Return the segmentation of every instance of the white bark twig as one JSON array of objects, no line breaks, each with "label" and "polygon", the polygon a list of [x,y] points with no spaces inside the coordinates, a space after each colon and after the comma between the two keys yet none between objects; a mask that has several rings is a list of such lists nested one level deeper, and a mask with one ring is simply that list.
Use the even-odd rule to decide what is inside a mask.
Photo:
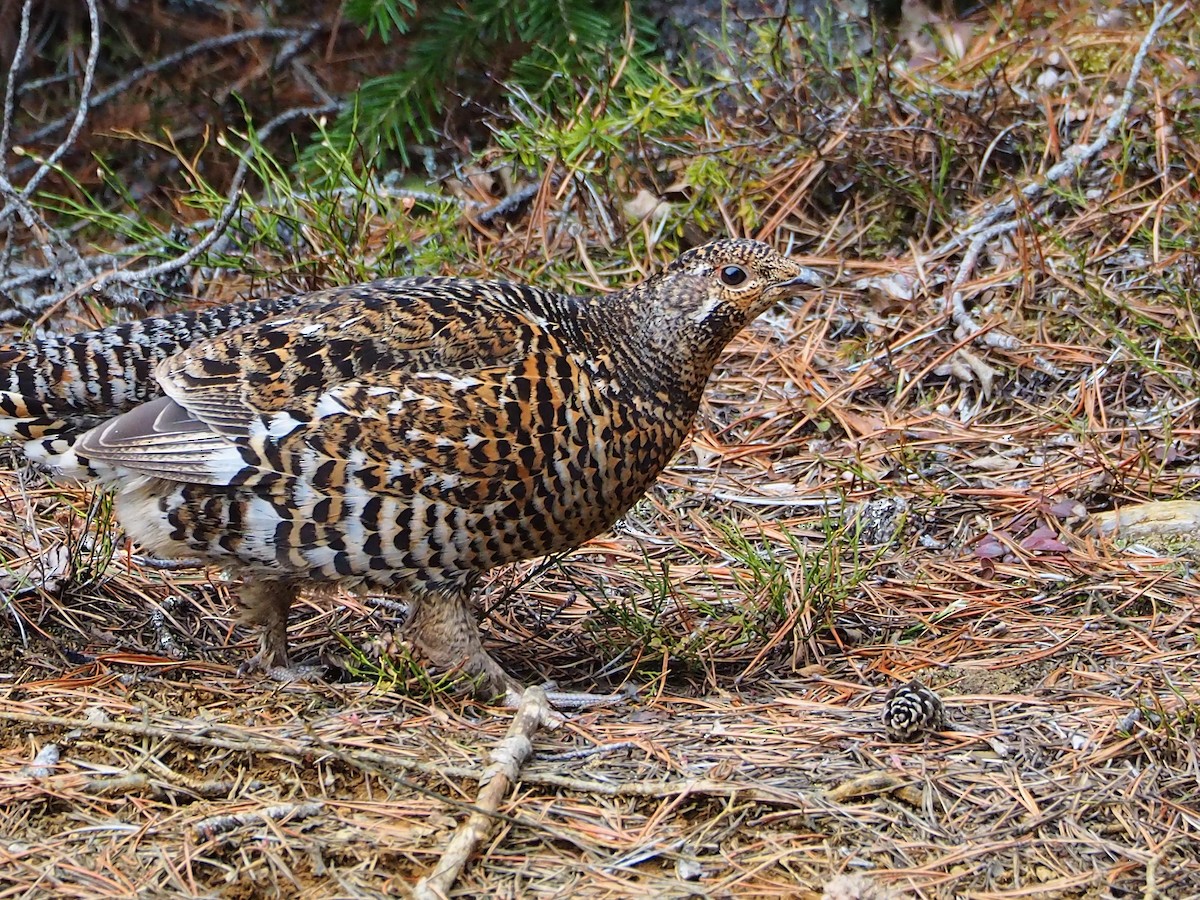
[{"label": "white bark twig", "polygon": [[[20,192],[19,201],[28,202],[42,181],[57,165],[62,158],[74,144],[85,123],[89,108],[89,100],[94,82],[100,47],[100,20],[96,0],[86,0],[90,24],[89,52],[85,66],[83,83],[81,87],[80,100],[67,136],[38,167]],[[0,211],[0,225],[8,220],[16,211],[16,202],[11,202]]]},{"label": "white bark twig", "polygon": [[[318,33],[323,27],[318,25],[305,30],[274,28],[252,29],[198,42],[177,52],[131,72],[87,101],[88,111],[93,110],[119,95],[141,80],[177,66],[191,57],[208,51],[217,50],[238,43],[261,39],[282,39],[294,42]],[[44,125],[25,139],[28,143],[38,142],[62,128],[69,120],[69,116],[63,116]],[[292,52],[290,42],[284,49],[285,54]]]},{"label": "white bark twig", "polygon": [[414,888],[414,896],[419,900],[439,900],[447,895],[473,852],[488,837],[496,813],[511,784],[517,781],[521,767],[532,752],[532,736],[542,724],[550,720],[550,710],[545,693],[539,686],[526,689],[504,739],[490,754],[490,764],[481,777],[475,811],[458,828],[434,871],[419,880]]},{"label": "white bark twig", "polygon": [[25,0],[22,8],[18,40],[8,74],[3,107],[3,120],[0,126],[0,175],[6,171],[6,157],[9,150],[17,79],[24,61],[29,35],[32,0]]},{"label": "white bark twig", "polygon": [[318,116],[335,112],[342,107],[339,103],[321,106],[292,109],[275,117],[255,132],[255,140],[250,143],[236,170],[228,193],[225,207],[210,231],[201,241],[176,258],[142,269],[114,270],[102,276],[91,285],[91,289],[97,292],[112,284],[128,285],[174,272],[188,265],[217,242],[231,223],[241,202],[241,190],[256,152],[255,147],[264,141],[278,127],[297,118]]},{"label": "white bark twig", "polygon": [[[1124,123],[1135,97],[1139,77],[1149,50],[1159,30],[1181,11],[1168,3],[1159,9],[1136,53],[1123,92],[1121,101],[1109,117],[1094,141],[1086,145],[1074,144],[1064,149],[1061,160],[1045,172],[1043,177],[1022,187],[1020,192],[1025,205],[1036,203],[1054,182],[1076,171],[1100,153],[1109,143]],[[1016,199],[1010,198],[994,206],[968,227],[937,248],[932,255],[940,256],[962,245],[966,240],[991,227],[1003,217],[1016,211]]]},{"label": "white bark twig", "polygon": [[193,830],[199,840],[208,840],[243,826],[263,824],[268,821],[279,820],[298,821],[318,814],[324,810],[324,804],[318,800],[304,803],[290,803],[273,806],[251,812],[206,817],[196,824]]},{"label": "white bark twig", "polygon": [[7,179],[6,157],[8,152],[14,108],[15,83],[24,55],[28,38],[31,1],[27,0],[23,7],[17,50],[10,68],[3,109],[3,128],[0,134],[0,192],[8,197],[7,203],[0,211],[0,226],[15,214],[38,241],[40,251],[53,273],[51,277],[60,278],[62,274],[59,258],[50,242],[55,241],[87,276],[86,264],[72,245],[58,237],[29,201],[41,181],[67,152],[76,140],[86,118],[86,102],[93,82],[100,49],[100,27],[99,14],[95,0],[87,0],[91,28],[89,51],[81,94],[81,102],[76,111],[72,127],[67,137],[39,167],[26,185],[18,191]]},{"label": "white bark twig", "polygon": [[[1108,118],[1095,139],[1087,145],[1074,144],[1064,150],[1060,161],[1047,170],[1041,178],[1022,187],[1019,198],[1011,197],[995,205],[970,225],[932,252],[934,257],[941,256],[967,244],[966,250],[947,292],[949,313],[958,331],[965,335],[979,334],[983,330],[966,309],[966,292],[962,289],[974,273],[980,255],[987,244],[999,235],[1017,230],[1021,223],[1014,215],[1020,201],[1023,206],[1037,205],[1056,181],[1078,172],[1107,146],[1124,123],[1132,106],[1141,72],[1148,52],[1159,30],[1180,11],[1169,3],[1161,7],[1151,23],[1134,57],[1120,103]],[[1016,349],[1022,343],[1016,338],[994,328],[979,336],[979,342],[986,346],[1002,349]]]},{"label": "white bark twig", "polygon": [[8,195],[10,205],[5,208],[15,210],[27,230],[37,241],[39,249],[48,264],[48,278],[63,280],[63,270],[57,254],[51,244],[51,239],[64,249],[84,275],[88,274],[86,263],[79,254],[75,247],[61,237],[45,220],[22,193],[13,186],[4,175],[0,173],[0,195]]}]

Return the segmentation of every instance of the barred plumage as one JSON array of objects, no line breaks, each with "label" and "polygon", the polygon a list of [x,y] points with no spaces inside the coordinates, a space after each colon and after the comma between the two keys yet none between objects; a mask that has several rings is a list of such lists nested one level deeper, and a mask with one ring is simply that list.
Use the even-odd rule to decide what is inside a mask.
[{"label": "barred plumage", "polygon": [[153,375],[155,365],[192,344],[283,312],[306,300],[305,294],[150,318],[77,335],[48,337],[0,347],[0,435],[29,439],[50,435],[65,436],[80,432],[162,393]]},{"label": "barred plumage", "polygon": [[[117,513],[131,538],[161,556],[197,556],[240,573],[245,619],[264,629],[257,666],[287,667],[286,614],[301,585],[311,581],[377,587],[406,594],[410,603],[409,637],[435,666],[461,665],[501,693],[519,687],[483,650],[468,602],[478,575],[495,566],[573,547],[606,530],[644,493],[681,444],[722,347],[765,308],[816,283],[816,276],[757,241],[724,239],[685,253],[660,274],[622,292],[574,298],[526,286],[437,277],[397,278],[242,307],[110,329],[63,342],[34,342],[0,351],[0,359],[16,360],[0,410],[27,419],[14,432],[32,439],[96,415],[134,408],[69,442],[59,438],[28,441],[26,451],[65,472],[117,484]],[[106,386],[71,384],[99,378]]]}]

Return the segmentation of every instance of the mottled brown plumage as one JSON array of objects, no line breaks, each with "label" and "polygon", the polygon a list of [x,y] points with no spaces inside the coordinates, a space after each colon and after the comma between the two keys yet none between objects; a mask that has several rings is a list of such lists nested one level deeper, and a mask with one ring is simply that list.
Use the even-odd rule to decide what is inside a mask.
[{"label": "mottled brown plumage", "polygon": [[[685,253],[661,273],[623,292],[575,298],[525,286],[436,277],[398,278],[196,315],[171,317],[61,340],[0,348],[0,431],[28,439],[27,452],[64,472],[117,484],[117,512],[130,537],[160,556],[198,557],[240,573],[245,620],[262,627],[262,649],[252,662],[267,667],[287,667],[286,614],[301,585],[316,582],[375,587],[406,594],[411,606],[408,636],[438,666],[461,665],[502,693],[518,686],[483,650],[468,601],[478,577],[492,567],[577,546],[607,529],[644,493],[683,441],[714,365],[725,344],[761,311],[815,283],[812,274],[757,241],[723,239]],[[130,409],[74,439],[73,430]]]}]

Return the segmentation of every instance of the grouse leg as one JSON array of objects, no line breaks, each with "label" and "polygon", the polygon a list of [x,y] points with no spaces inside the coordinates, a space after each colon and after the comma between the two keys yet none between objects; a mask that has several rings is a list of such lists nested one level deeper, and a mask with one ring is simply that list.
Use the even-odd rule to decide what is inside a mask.
[{"label": "grouse leg", "polygon": [[518,705],[524,687],[506,672],[483,648],[477,624],[465,590],[452,588],[442,591],[412,592],[409,597],[409,615],[405,625],[405,636],[429,663],[442,670],[457,669],[470,676],[483,675],[484,686],[496,695],[503,695],[508,705]]},{"label": "grouse leg", "polygon": [[[405,624],[405,636],[428,662],[440,669],[457,668],[467,674],[483,676],[485,686],[496,696],[502,695],[506,706],[518,706],[525,687],[505,671],[483,648],[479,631],[469,600],[469,592],[461,589],[409,595],[409,617]],[[617,695],[604,695],[581,692],[564,692],[547,688],[546,697],[552,705],[560,709],[581,708],[602,704],[623,702],[628,698]]]},{"label": "grouse leg", "polygon": [[270,580],[245,581],[236,597],[241,623],[258,627],[260,651],[239,666],[238,674],[243,676],[261,670],[277,680],[286,681],[302,679],[311,674],[310,667],[291,666],[287,647],[287,627],[289,610],[301,590],[297,582]]}]

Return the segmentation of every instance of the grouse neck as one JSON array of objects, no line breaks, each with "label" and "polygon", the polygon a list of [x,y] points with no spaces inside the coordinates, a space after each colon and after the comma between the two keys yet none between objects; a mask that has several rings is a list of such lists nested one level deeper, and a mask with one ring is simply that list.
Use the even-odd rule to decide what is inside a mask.
[{"label": "grouse neck", "polygon": [[587,333],[604,335],[604,352],[610,355],[621,374],[632,378],[655,394],[664,394],[697,406],[706,384],[724,346],[742,328],[742,323],[729,321],[723,310],[705,310],[703,316],[698,314],[700,304],[665,303],[646,289],[647,283],[628,290],[586,299],[579,305],[580,313],[591,320]]}]

